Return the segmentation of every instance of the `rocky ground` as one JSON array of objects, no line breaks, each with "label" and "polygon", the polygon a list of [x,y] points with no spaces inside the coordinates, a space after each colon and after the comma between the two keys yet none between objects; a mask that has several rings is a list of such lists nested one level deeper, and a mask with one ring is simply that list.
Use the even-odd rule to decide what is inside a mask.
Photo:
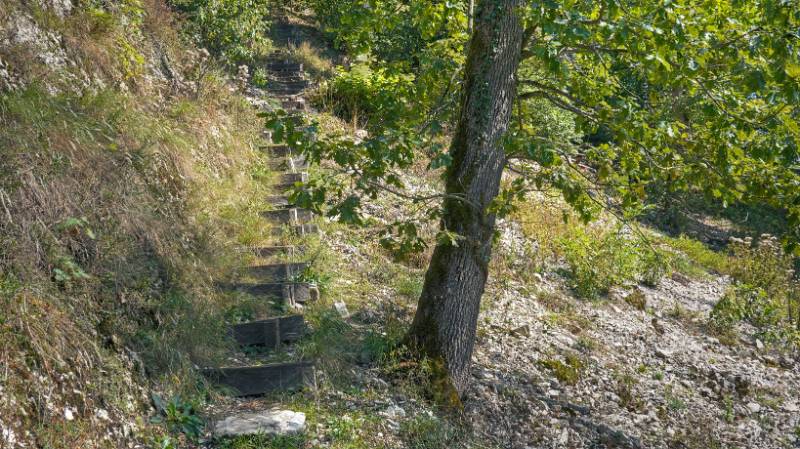
[{"label": "rocky ground", "polygon": [[[493,302],[481,316],[482,335],[475,351],[474,385],[465,403],[472,422],[514,448],[646,447],[651,448],[698,447],[780,448],[800,446],[800,401],[796,393],[800,384],[800,363],[767,347],[744,328],[737,346],[725,346],[704,328],[710,311],[725,291],[728,279],[693,280],[680,275],[663,280],[657,288],[638,286],[614,292],[611,299],[597,303],[573,299],[558,275],[540,276],[537,294],[493,285],[487,299]],[[633,292],[644,297],[642,311],[622,299]],[[573,378],[559,380],[555,374],[562,366],[575,367]]]}]

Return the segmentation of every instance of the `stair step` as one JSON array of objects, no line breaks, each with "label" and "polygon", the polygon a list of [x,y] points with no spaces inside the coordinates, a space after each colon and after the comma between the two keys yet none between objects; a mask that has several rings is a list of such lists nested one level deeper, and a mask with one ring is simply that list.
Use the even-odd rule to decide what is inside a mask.
[{"label": "stair step", "polygon": [[274,195],[266,197],[266,202],[275,208],[292,208],[293,204],[286,195]]},{"label": "stair step", "polygon": [[274,170],[284,170],[293,172],[306,169],[310,166],[304,158],[299,156],[293,157],[284,157],[276,159],[272,159],[269,163],[270,167]]},{"label": "stair step", "polygon": [[273,76],[269,78],[269,81],[282,82],[311,82],[300,72],[296,73],[285,73],[278,76]]},{"label": "stair step", "polygon": [[276,145],[269,145],[263,148],[264,152],[268,153],[271,157],[286,157],[291,156],[291,149],[288,145],[282,144]]},{"label": "stair step", "polygon": [[235,367],[213,368],[204,369],[203,374],[211,381],[229,388],[238,396],[257,396],[281,390],[296,390],[312,384],[313,380],[313,363],[304,361],[302,362],[279,363],[260,366],[246,367]]},{"label": "stair step", "polygon": [[268,85],[268,89],[275,88],[288,88],[297,87],[306,88],[310,86],[311,82],[305,79],[297,80],[286,80],[286,77],[281,77],[284,79],[273,79],[269,80]]},{"label": "stair step", "polygon": [[252,248],[252,252],[258,257],[266,258],[281,255],[285,255],[292,256],[299,253],[303,251],[302,247],[283,245],[285,246],[272,246],[260,247]]},{"label": "stair step", "polygon": [[290,86],[278,86],[274,87],[267,88],[271,94],[276,96],[281,95],[298,95],[303,93],[308,87]]},{"label": "stair step", "polygon": [[230,331],[232,335],[239,345],[246,346],[262,346],[276,349],[282,344],[294,342],[302,338],[306,330],[305,322],[302,315],[291,315],[289,316],[272,318],[251,322],[232,325]]},{"label": "stair step", "polygon": [[319,299],[319,291],[316,285],[310,283],[296,282],[266,282],[262,283],[218,283],[217,286],[222,289],[243,292],[258,297],[279,299],[285,304],[291,307],[301,304],[315,301]]},{"label": "stair step", "polygon": [[[301,236],[319,234],[319,227],[315,224],[306,223],[308,224],[304,224],[290,227],[289,232],[291,235]],[[279,236],[283,234],[283,230],[277,227],[273,232],[274,235]]]},{"label": "stair step", "polygon": [[300,63],[287,58],[283,59],[273,59],[265,64],[265,68],[269,70],[282,71],[291,70],[298,71],[302,71],[303,65]]},{"label": "stair step", "polygon": [[261,215],[271,221],[282,224],[299,225],[311,220],[312,216],[312,212],[308,209],[294,208],[287,208],[262,212]]},{"label": "stair step", "polygon": [[307,108],[305,102],[293,100],[287,100],[281,102],[281,108],[287,111],[305,111]]},{"label": "stair step", "polygon": [[274,264],[256,265],[248,268],[248,272],[254,276],[275,281],[291,281],[300,275],[308,268],[309,264],[305,263],[280,263]]},{"label": "stair step", "polygon": [[304,183],[308,182],[308,172],[298,172],[296,173],[282,173],[279,177],[278,181],[273,185],[277,188],[281,190],[285,190],[295,186],[298,183]]}]

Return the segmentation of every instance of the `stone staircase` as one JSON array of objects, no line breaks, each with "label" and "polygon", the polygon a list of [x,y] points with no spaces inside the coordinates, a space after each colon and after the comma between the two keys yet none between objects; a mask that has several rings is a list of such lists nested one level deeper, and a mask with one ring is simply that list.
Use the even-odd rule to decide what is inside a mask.
[{"label": "stone staircase", "polygon": [[[309,264],[301,262],[279,262],[275,260],[297,260],[302,257],[303,248],[286,244],[287,238],[319,233],[318,227],[310,222],[313,217],[311,211],[295,207],[285,192],[297,184],[308,181],[307,162],[299,155],[293,154],[290,148],[284,145],[269,145],[263,150],[269,155],[271,168],[278,172],[274,185],[274,191],[280,194],[266,198],[272,209],[264,211],[261,216],[274,225],[275,245],[249,249],[261,262],[244,269],[248,281],[218,284],[219,288],[245,292],[266,300],[277,300],[288,310],[302,310],[304,305],[319,298],[319,291],[315,284],[301,280]],[[280,391],[300,389],[312,383],[314,376],[313,362],[305,360],[273,363],[258,363],[257,357],[248,357],[245,361],[234,366],[208,368],[202,371],[209,380],[223,387],[236,397],[254,397]],[[308,331],[302,313],[231,325],[229,329],[230,334],[240,346],[268,354],[289,347]],[[311,86],[300,64],[281,53],[275,53],[265,66],[268,72],[268,92],[279,101],[283,109],[292,114],[303,114],[308,111],[302,92]],[[213,429],[216,436],[228,436],[246,433],[281,433],[302,431],[304,424],[304,415],[285,410],[272,409],[261,412],[235,413],[216,422]],[[291,420],[288,426],[281,420]]]}]

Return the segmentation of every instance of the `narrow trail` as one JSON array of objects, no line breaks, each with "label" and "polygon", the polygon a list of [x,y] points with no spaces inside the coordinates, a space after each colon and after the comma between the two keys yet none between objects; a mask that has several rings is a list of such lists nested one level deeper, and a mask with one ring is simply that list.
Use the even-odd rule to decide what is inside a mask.
[{"label": "narrow trail", "polygon": [[[231,357],[229,366],[204,369],[204,374],[210,381],[228,390],[237,399],[215,415],[212,425],[213,437],[259,434],[281,435],[301,432],[305,426],[305,414],[282,409],[280,404],[271,404],[257,398],[275,393],[294,391],[314,383],[314,363],[295,354],[292,345],[303,337],[309,329],[302,313],[303,305],[319,299],[319,290],[315,284],[302,280],[302,275],[308,267],[302,247],[291,244],[309,235],[319,233],[311,212],[294,206],[286,192],[297,183],[308,180],[308,163],[285,145],[275,145],[270,142],[263,148],[270,158],[269,164],[276,173],[273,190],[276,194],[266,199],[273,209],[262,212],[262,217],[273,225],[275,239],[270,246],[252,248],[256,262],[245,269],[246,280],[219,286],[224,289],[246,293],[265,301],[277,301],[281,309],[299,312],[230,326],[229,332],[243,350],[244,357]],[[311,85],[301,63],[296,62],[285,49],[272,54],[264,66],[269,78],[267,90],[270,98],[278,100],[282,109],[291,114],[305,114],[309,112],[303,94]],[[276,26],[278,44],[295,45],[299,42],[291,25],[278,22]]]}]

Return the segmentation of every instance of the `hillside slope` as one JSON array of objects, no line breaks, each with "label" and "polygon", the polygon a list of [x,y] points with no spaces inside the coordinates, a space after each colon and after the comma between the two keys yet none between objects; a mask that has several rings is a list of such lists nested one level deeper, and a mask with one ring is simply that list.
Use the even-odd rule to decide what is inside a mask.
[{"label": "hillside slope", "polygon": [[[695,215],[706,221],[705,232],[714,238],[710,244],[684,236],[671,236],[637,223],[622,223],[609,213],[593,224],[583,224],[554,192],[532,194],[521,200],[516,211],[502,221],[481,312],[471,388],[464,399],[463,414],[454,415],[437,407],[435,385],[429,385],[431,364],[411,361],[401,343],[421,290],[429,251],[398,261],[397,254],[378,243],[386,225],[402,219],[425,223],[425,208],[409,199],[385,192],[361,202],[366,221],[362,227],[344,226],[334,217],[319,220],[323,233],[306,243],[312,270],[322,289],[321,300],[303,310],[313,332],[300,343],[299,353],[316,361],[315,387],[299,393],[280,394],[238,402],[236,406],[259,411],[278,405],[307,414],[307,432],[290,438],[246,437],[219,441],[215,447],[443,448],[447,447],[514,448],[789,448],[798,445],[800,368],[795,333],[758,311],[742,312],[748,307],[737,300],[742,284],[767,285],[766,278],[784,279],[791,266],[772,236],[759,236],[756,244],[733,237],[753,232],[698,208]],[[324,134],[364,136],[366,132],[341,119],[330,80],[309,94],[320,110],[310,118]],[[441,190],[441,179],[420,166],[400,174],[407,191],[424,196]],[[349,176],[325,161],[312,169],[311,184],[339,179],[347,186]],[[325,43],[310,33],[305,41],[307,54],[325,55]],[[435,222],[419,228],[425,239],[434,239]],[[667,262],[650,260],[652,245]],[[225,401],[210,409],[212,414],[233,405]],[[346,315],[336,303],[346,303]]]},{"label": "hillside slope", "polygon": [[[345,90],[359,83],[358,74],[333,65],[359,56],[337,54],[308,15],[262,16],[266,3],[252,1],[249,22],[250,40],[232,49],[221,44],[238,29],[229,18],[197,13],[198,3],[124,0],[99,4],[9,2],[0,15],[0,429],[0,447],[23,448],[131,447],[288,448],[787,448],[800,447],[800,338],[787,324],[785,305],[771,301],[797,292],[789,258],[769,235],[739,241],[753,232],[701,209],[693,210],[715,237],[710,242],[660,231],[605,214],[594,224],[584,224],[554,191],[530,193],[501,221],[480,316],[470,387],[459,411],[440,409],[430,360],[415,360],[401,344],[421,291],[430,248],[404,258],[380,243],[387,225],[403,220],[416,221],[422,238],[433,243],[437,231],[424,205],[387,192],[363,199],[363,226],[342,225],[337,216],[313,218],[322,233],[295,241],[309,265],[296,279],[318,285],[320,299],[301,308],[311,331],[287,350],[267,354],[234,345],[225,325],[286,312],[280,307],[219,285],[241,278],[257,257],[240,250],[274,242],[273,229],[263,218],[276,176],[264,152],[263,120],[252,106],[272,110],[264,54],[276,49],[299,60],[319,85],[305,94],[318,108],[309,115],[320,133],[358,140],[367,135],[356,106],[376,92]],[[200,376],[197,368],[292,359],[314,360],[313,385],[298,391],[235,399]],[[209,425],[232,410],[268,410],[274,406],[305,413],[305,430],[297,435],[214,438]],[[407,190],[424,196],[441,190],[441,178],[422,161],[399,175]],[[310,168],[311,182],[339,180],[346,198],[350,177],[325,160]]]},{"label": "hillside slope", "polygon": [[4,1],[0,21],[0,243],[0,446],[61,448],[122,447],[184,447],[173,435],[194,435],[203,427],[195,408],[210,393],[193,367],[211,363],[229,346],[221,318],[231,311],[231,298],[213,286],[241,256],[235,247],[258,243],[270,234],[257,215],[263,209],[269,170],[258,148],[260,120],[208,52],[195,48],[181,31],[185,24],[160,0],[97,3]]}]

